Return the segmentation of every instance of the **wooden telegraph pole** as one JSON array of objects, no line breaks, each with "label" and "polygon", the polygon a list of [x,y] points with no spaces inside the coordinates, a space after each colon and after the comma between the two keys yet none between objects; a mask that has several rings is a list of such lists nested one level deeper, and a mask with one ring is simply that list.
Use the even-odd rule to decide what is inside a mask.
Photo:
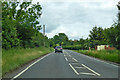
[{"label": "wooden telegraph pole", "polygon": [[45,25],[43,25],[43,33],[44,37],[43,41],[44,43],[43,44],[45,48]]}]

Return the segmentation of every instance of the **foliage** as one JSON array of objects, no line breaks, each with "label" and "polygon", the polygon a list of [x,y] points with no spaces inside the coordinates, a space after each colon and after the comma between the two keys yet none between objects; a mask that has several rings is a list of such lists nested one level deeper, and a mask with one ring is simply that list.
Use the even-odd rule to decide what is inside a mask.
[{"label": "foliage", "polygon": [[[41,5],[39,3],[35,4],[31,4],[31,2],[25,2],[21,3],[17,2],[2,2],[2,48],[7,49],[9,49],[15,47],[22,47],[26,48],[30,47],[31,48],[36,47],[43,46],[43,42],[45,41],[46,41],[46,46],[50,45],[47,43],[49,42],[47,37],[46,36],[44,41],[43,40],[44,36],[38,31],[41,29],[41,25],[40,25],[38,20],[40,17],[42,13],[41,11],[42,9]],[[17,8],[18,7],[20,8]]]},{"label": "foliage", "polygon": [[54,42],[50,43],[52,44],[50,45],[55,47],[57,45],[55,44],[63,45],[67,45],[68,39],[67,35],[64,33],[59,33],[59,34],[54,36],[51,40]]},{"label": "foliage", "polygon": [[118,24],[114,24],[113,26],[104,30],[105,35],[109,42],[114,46],[119,49],[120,49],[120,26],[119,28]]},{"label": "foliage", "polygon": [[27,49],[23,48],[14,48],[7,50],[3,49],[2,52],[3,50],[2,61],[2,75],[3,75],[8,72],[12,71],[21,66],[31,61],[32,60],[37,59],[35,58],[39,58],[39,57],[51,52],[52,50],[53,52],[53,49],[48,47],[49,48],[44,47],[41,47],[37,48],[25,48]]},{"label": "foliage", "polygon": [[120,2],[119,0],[117,7],[119,11],[118,12],[118,23],[120,26]]},{"label": "foliage", "polygon": [[105,37],[107,38],[110,43],[118,49],[120,50],[120,1],[117,6],[118,8],[118,12],[119,10],[118,15],[118,22],[115,22],[111,27],[104,30]]},{"label": "foliage", "polygon": [[[120,26],[119,22],[120,18],[120,13],[118,13],[118,21],[109,28],[104,29],[101,27],[96,27],[98,26],[93,27],[93,28],[90,32],[89,36],[90,38],[85,39],[81,38],[78,40],[69,40],[68,36],[64,33],[59,33],[59,34],[54,36],[53,38],[49,39],[48,38],[48,37],[42,35],[39,31],[41,28],[40,22],[38,20],[40,17],[42,13],[42,8],[40,4],[39,3],[35,4],[31,4],[31,2],[25,2],[21,3],[17,2],[2,2],[2,29],[3,27],[2,36],[2,47],[5,49],[9,49],[15,47],[19,47],[30,48],[44,46],[44,41],[46,47],[50,46],[51,47],[55,47],[56,45],[60,45],[64,47],[65,48],[70,48],[71,45],[71,49],[87,49],[90,47],[95,48],[96,45],[104,45],[102,44],[112,45],[116,47],[118,50],[120,47]],[[120,3],[118,3],[117,8],[118,6],[118,10],[120,10]],[[20,8],[17,8],[18,7]]]},{"label": "foliage", "polygon": [[101,59],[114,62],[119,63],[120,63],[119,60],[118,54],[119,55],[120,55],[120,51],[118,50],[111,50],[113,51],[109,50],[102,50],[98,51],[94,50],[89,51],[87,50],[74,50],[77,52],[87,55]]},{"label": "foliage", "polygon": [[104,45],[102,44],[108,44],[107,40],[103,32],[104,31],[102,27],[99,27],[95,26],[94,28],[93,26],[92,32],[91,30],[89,35],[90,39],[90,47],[94,47],[93,48],[97,45],[102,45],[100,44]]},{"label": "foliage", "polygon": [[80,45],[70,45],[68,46],[63,46],[64,49],[77,50],[82,49],[82,46]]}]

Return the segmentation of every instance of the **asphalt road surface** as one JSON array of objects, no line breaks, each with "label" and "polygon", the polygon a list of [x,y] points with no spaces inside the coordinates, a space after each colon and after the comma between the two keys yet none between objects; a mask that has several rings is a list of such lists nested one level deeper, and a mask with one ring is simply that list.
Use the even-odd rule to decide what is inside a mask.
[{"label": "asphalt road surface", "polygon": [[90,57],[79,53],[68,50],[64,50],[63,53],[54,53],[54,52],[47,55],[39,59],[38,60],[31,64],[22,71],[17,74],[13,77],[14,79],[17,78],[118,78],[118,66],[109,63],[101,60]]}]

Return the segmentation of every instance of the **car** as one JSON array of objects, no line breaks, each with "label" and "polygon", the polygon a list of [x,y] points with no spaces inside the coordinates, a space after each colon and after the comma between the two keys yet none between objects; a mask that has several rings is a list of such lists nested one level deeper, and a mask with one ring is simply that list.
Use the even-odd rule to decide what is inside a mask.
[{"label": "car", "polygon": [[62,46],[56,46],[55,49],[55,53],[58,52],[59,52],[63,53],[63,49]]}]

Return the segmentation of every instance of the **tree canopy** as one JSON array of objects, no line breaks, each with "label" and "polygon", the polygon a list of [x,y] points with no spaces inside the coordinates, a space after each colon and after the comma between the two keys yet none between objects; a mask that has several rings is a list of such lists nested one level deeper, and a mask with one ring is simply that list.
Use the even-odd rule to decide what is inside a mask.
[{"label": "tree canopy", "polygon": [[[2,2],[2,47],[6,49],[8,49],[14,47],[23,47],[25,48],[29,47],[42,46],[43,38],[44,36],[38,31],[42,28],[41,27],[39,20],[38,20],[42,14],[42,8],[40,4],[39,3],[35,4],[33,4],[30,2],[21,2],[23,3],[15,2]],[[47,39],[49,38],[44,38]]]}]

